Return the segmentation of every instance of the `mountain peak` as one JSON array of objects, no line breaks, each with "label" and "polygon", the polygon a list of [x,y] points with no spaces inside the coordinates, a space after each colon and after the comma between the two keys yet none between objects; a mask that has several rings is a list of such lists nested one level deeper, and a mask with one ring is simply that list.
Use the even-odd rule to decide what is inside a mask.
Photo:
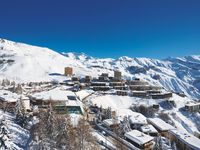
[{"label": "mountain peak", "polygon": [[61,54],[72,59],[75,59],[84,61],[90,59],[94,58],[84,53],[80,53],[70,52],[67,53],[63,52]]}]

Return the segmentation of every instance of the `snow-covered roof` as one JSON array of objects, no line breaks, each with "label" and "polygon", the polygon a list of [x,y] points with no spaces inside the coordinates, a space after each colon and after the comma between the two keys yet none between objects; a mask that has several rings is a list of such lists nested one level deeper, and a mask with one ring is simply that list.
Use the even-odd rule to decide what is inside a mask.
[{"label": "snow-covered roof", "polygon": [[159,118],[148,118],[147,121],[157,128],[162,131],[167,131],[171,129],[175,129],[175,128],[161,119]]},{"label": "snow-covered roof", "polygon": [[191,149],[200,150],[200,139],[199,139],[193,135],[179,130],[170,130],[169,132],[175,136],[181,141],[190,147]]},{"label": "snow-covered roof", "polygon": [[36,99],[49,100],[65,101],[69,100],[68,99],[68,96],[77,96],[71,91],[67,90],[63,90],[58,87],[53,89],[52,90],[40,92],[40,93],[33,94],[32,97]]},{"label": "snow-covered roof", "polygon": [[90,94],[94,92],[91,90],[82,90],[77,92],[76,91],[76,95],[82,100],[86,97],[90,95]]},{"label": "snow-covered roof", "polygon": [[132,131],[125,133],[125,137],[140,145],[142,145],[149,142],[153,140],[154,138],[141,132],[137,130],[132,130]]},{"label": "snow-covered roof", "polygon": [[129,119],[131,124],[147,124],[147,121],[145,116],[140,113],[134,112],[133,112],[130,117]]},{"label": "snow-covered roof", "polygon": [[141,131],[145,133],[158,133],[158,132],[153,126],[148,124],[149,125],[145,125],[141,127]]},{"label": "snow-covered roof", "polygon": [[19,98],[20,96],[15,93],[9,92],[11,91],[4,90],[0,90],[0,100],[8,102],[16,102]]},{"label": "snow-covered roof", "polygon": [[82,103],[80,101],[76,100],[70,100],[66,101],[66,106],[78,106],[82,107]]},{"label": "snow-covered roof", "polygon": [[119,124],[121,122],[119,120],[115,119],[106,119],[102,121],[104,122],[103,123],[107,126],[109,127],[110,126],[115,124]]}]

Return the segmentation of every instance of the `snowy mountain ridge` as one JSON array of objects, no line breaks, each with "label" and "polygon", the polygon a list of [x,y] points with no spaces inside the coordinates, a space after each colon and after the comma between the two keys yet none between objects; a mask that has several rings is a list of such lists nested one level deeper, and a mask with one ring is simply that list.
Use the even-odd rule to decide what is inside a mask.
[{"label": "snowy mountain ridge", "polygon": [[[1,80],[6,78],[12,80],[20,82],[25,82],[50,81],[56,78],[50,75],[54,73],[63,74],[65,66],[70,66],[74,68],[74,73],[78,76],[91,75],[96,77],[102,73],[106,72],[113,76],[113,70],[120,70],[125,78],[129,79],[134,77],[141,78],[150,82],[164,87],[169,90],[176,92],[184,92],[188,96],[195,99],[200,99],[200,55],[196,55],[183,57],[173,58],[169,58],[162,60],[146,58],[132,58],[125,56],[116,59],[110,58],[96,58],[88,56],[83,53],[79,54],[75,53],[64,53],[60,54],[50,49],[33,46],[21,43],[12,42],[4,39],[0,39],[0,78]],[[60,76],[63,78],[65,76]]]}]

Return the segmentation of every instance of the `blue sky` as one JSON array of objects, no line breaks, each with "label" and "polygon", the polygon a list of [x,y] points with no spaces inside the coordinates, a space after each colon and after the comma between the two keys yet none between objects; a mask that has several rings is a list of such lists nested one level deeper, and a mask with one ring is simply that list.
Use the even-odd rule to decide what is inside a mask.
[{"label": "blue sky", "polygon": [[200,54],[200,0],[16,0],[1,0],[0,16],[0,37],[12,40],[40,46],[44,46],[59,51],[57,52],[66,51],[82,52],[95,57],[111,57],[115,58],[124,55],[132,57],[140,57],[161,58],[181,56],[196,54]]}]

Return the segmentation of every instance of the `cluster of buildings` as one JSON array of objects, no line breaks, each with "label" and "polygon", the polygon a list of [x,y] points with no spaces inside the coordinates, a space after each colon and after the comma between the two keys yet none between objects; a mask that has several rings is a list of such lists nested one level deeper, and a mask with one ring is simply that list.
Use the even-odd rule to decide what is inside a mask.
[{"label": "cluster of buildings", "polygon": [[114,71],[114,77],[110,77],[108,73],[102,73],[98,78],[94,78],[90,76],[85,76],[85,77],[80,79],[80,78],[73,76],[73,68],[67,67],[65,69],[65,75],[71,77],[71,81],[67,81],[66,84],[70,85],[71,84],[78,84],[80,89],[85,88],[89,88],[95,91],[99,91],[106,92],[112,90],[112,94],[115,94],[121,96],[129,96],[145,98],[160,99],[168,99],[172,96],[172,92],[163,92],[162,88],[158,86],[151,85],[147,82],[139,79],[137,78],[133,80],[124,80],[122,77],[122,73],[119,71]]},{"label": "cluster of buildings", "polygon": [[[0,107],[6,106],[11,108],[15,108],[17,100],[21,99],[27,111],[31,110],[31,105],[35,105],[41,108],[47,108],[50,103],[58,114],[64,114],[68,113],[72,114],[83,115],[84,113],[83,105],[77,96],[73,91],[73,89],[78,90],[86,88],[92,89],[94,91],[107,92],[111,94],[115,94],[121,96],[128,96],[144,98],[161,99],[168,99],[172,97],[172,92],[163,92],[164,90],[160,86],[151,85],[147,82],[139,79],[130,80],[123,80],[121,71],[114,71],[114,76],[110,77],[108,73],[102,73],[98,78],[94,78],[90,76],[86,76],[83,78],[76,77],[73,72],[73,68],[67,66],[64,70],[64,75],[71,77],[71,80],[62,83],[73,87],[72,91],[68,90],[62,90],[58,87],[48,90],[36,93],[28,96],[17,96],[17,94],[2,90],[0,92]],[[159,136],[163,136],[171,141],[176,142],[179,149],[184,150],[200,150],[200,139],[191,134],[180,131],[175,128],[161,119],[157,118],[147,118],[143,115],[137,112],[133,112],[128,118],[131,130],[126,132],[124,135],[124,139],[129,142],[133,144],[136,148],[147,150],[151,150],[155,142],[155,138]],[[102,122],[107,128],[111,129],[117,126],[123,121],[119,119],[106,119]],[[190,112],[199,111],[200,109],[200,103],[189,103],[185,105],[185,109]]]},{"label": "cluster of buildings", "polygon": [[14,111],[17,104],[19,100],[27,112],[31,111],[32,110],[32,106],[36,106],[41,109],[43,109],[48,108],[50,104],[51,104],[55,111],[59,114],[72,114],[83,115],[84,111],[82,104],[78,98],[75,94],[75,93],[69,90],[63,90],[59,87],[58,87],[48,90],[37,92],[35,94],[33,93],[27,96],[20,94],[22,95],[19,95],[15,93],[13,93],[7,90],[0,90],[0,108],[5,110]]},{"label": "cluster of buildings", "polygon": [[200,150],[200,139],[193,135],[187,132],[184,132],[180,130],[178,130],[169,124],[158,118],[148,118],[147,121],[155,127],[161,135],[167,138],[172,142],[175,142],[178,148],[182,150]]},{"label": "cluster of buildings", "polygon": [[189,111],[190,112],[196,112],[200,111],[200,102],[190,102],[186,104],[185,105],[185,110]]},{"label": "cluster of buildings", "polygon": [[[165,137],[167,139],[171,142],[175,142],[178,149],[185,150],[200,150],[200,139],[189,133],[184,132],[180,130],[177,130],[176,128],[159,118],[146,118],[140,114],[136,115],[138,116],[131,116],[129,119],[131,130],[127,132],[125,132],[124,137],[124,139],[132,144],[136,147],[143,150],[151,150],[153,149],[153,145],[156,144],[156,137],[161,136],[161,137]],[[107,119],[103,121],[104,125],[105,126],[109,129],[112,130],[113,127],[121,125],[119,120],[115,121],[114,119]]]}]

